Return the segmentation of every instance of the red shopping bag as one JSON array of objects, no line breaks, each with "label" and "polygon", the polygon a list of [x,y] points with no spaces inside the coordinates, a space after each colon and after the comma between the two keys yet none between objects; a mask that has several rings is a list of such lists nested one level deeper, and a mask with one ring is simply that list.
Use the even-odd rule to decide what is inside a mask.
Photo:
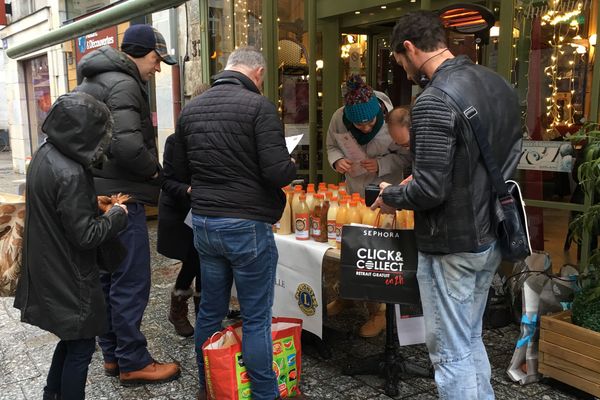
[{"label": "red shopping bag", "polygon": [[[252,398],[249,377],[243,362],[241,350],[242,324],[238,323],[228,327],[212,336],[203,344],[202,348],[205,366],[205,374],[208,398],[212,400],[246,400]],[[285,399],[300,395],[299,386],[301,367],[301,340],[302,320],[293,318],[277,317],[272,319],[273,359],[273,368],[277,377],[280,396]]]}]

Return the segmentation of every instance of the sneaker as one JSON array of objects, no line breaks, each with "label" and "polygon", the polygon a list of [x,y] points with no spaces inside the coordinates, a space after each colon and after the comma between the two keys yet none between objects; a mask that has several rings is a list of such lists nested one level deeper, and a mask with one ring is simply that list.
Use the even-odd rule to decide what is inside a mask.
[{"label": "sneaker", "polygon": [[153,362],[142,369],[136,371],[124,372],[120,372],[120,383],[125,386],[129,386],[142,384],[165,383],[177,379],[182,372],[178,363],[163,363]]}]

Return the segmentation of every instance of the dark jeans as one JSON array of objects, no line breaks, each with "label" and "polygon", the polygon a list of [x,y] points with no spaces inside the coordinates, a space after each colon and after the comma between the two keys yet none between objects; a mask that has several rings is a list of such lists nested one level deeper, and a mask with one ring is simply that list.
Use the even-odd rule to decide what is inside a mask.
[{"label": "dark jeans", "polygon": [[195,248],[191,246],[188,252],[186,259],[182,260],[182,265],[175,283],[175,289],[182,290],[186,290],[190,287],[193,280],[195,279],[195,291],[199,293],[201,289],[200,266],[200,261],[199,256]]},{"label": "dark jeans", "polygon": [[88,370],[95,348],[95,338],[71,340],[66,341],[62,340],[58,342],[52,360],[51,366],[48,374],[46,387],[44,389],[44,399],[49,398],[55,398],[51,395],[59,395],[61,400],[81,400],[85,399],[85,388]]},{"label": "dark jeans", "polygon": [[128,372],[141,369],[154,362],[147,349],[147,341],[140,329],[142,318],[149,299],[151,279],[150,262],[150,250],[145,211],[142,204],[134,203],[128,203],[128,227],[119,234],[119,239],[127,250],[127,255],[116,271],[110,274],[101,274],[100,278],[105,296],[109,325],[109,332],[98,337],[98,342],[103,352],[105,362],[118,362],[120,372]]}]

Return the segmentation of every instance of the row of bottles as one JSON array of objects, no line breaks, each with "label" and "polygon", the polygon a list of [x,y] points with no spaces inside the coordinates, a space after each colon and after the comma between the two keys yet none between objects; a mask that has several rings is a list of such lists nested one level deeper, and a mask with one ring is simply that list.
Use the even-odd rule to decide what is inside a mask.
[{"label": "row of bottles", "polygon": [[347,194],[343,183],[338,186],[321,183],[315,193],[314,184],[308,184],[306,193],[299,184],[293,188],[289,186],[284,189],[286,196],[286,205],[280,221],[274,225],[274,231],[279,234],[285,235],[294,233],[297,240],[307,240],[312,239],[318,242],[327,242],[332,246],[341,247],[341,234],[343,225],[360,224],[377,227],[404,229],[413,229],[414,225],[413,211],[405,210],[397,210],[396,215],[390,214],[379,214],[379,210],[372,210],[365,205],[365,200],[357,193]]}]

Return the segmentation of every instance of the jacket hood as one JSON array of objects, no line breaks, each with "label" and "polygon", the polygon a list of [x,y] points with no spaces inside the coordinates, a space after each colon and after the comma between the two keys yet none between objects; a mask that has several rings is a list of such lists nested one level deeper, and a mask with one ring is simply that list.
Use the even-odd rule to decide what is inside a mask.
[{"label": "jacket hood", "polygon": [[42,126],[42,131],[48,135],[47,141],[55,146],[61,153],[88,168],[92,166],[102,156],[110,141],[112,129],[112,120],[110,112],[107,106],[86,93],[72,92],[59,97],[53,105]]},{"label": "jacket hood", "polygon": [[128,58],[126,54],[109,46],[104,46],[84,56],[80,61],[77,67],[78,74],[80,79],[93,77],[103,72],[118,71],[125,73],[135,78],[143,86],[136,64]]}]

